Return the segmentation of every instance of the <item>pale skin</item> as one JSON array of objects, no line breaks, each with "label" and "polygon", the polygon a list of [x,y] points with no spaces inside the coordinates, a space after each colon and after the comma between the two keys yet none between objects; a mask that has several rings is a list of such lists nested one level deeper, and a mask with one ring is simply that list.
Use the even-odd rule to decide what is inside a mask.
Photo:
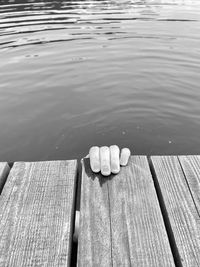
[{"label": "pale skin", "polygon": [[109,176],[111,174],[116,174],[120,172],[120,166],[126,166],[128,163],[131,153],[129,149],[125,148],[121,149],[121,153],[119,147],[116,145],[111,145],[110,147],[106,146],[99,147],[97,146],[92,146],[89,151],[89,154],[86,156],[90,158],[90,166],[93,172],[96,173],[102,172],[100,173],[105,176]]}]

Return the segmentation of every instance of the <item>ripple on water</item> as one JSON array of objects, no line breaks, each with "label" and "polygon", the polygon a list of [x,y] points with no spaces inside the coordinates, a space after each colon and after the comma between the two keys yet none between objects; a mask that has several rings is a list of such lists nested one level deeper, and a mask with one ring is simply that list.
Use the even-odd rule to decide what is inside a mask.
[{"label": "ripple on water", "polygon": [[199,153],[200,108],[199,73],[200,54],[199,39],[200,22],[198,12],[200,5],[197,1],[188,0],[116,1],[38,1],[2,0],[0,8],[0,53],[1,57],[0,68],[1,73],[0,96],[1,127],[0,138],[2,144],[0,153],[2,160],[29,160],[72,158],[78,158],[86,153],[89,146],[116,143],[122,146],[128,146],[138,154],[192,154]]}]

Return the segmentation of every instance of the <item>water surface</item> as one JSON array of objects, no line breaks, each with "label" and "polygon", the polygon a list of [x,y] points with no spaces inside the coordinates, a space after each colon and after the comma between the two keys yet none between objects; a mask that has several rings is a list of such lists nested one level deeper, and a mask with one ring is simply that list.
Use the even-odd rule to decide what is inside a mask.
[{"label": "water surface", "polygon": [[70,159],[83,157],[92,145],[106,145],[117,144],[121,147],[129,147],[133,154],[200,154],[200,36],[200,2],[189,0],[134,0],[63,1],[1,0],[0,11],[0,161]]}]

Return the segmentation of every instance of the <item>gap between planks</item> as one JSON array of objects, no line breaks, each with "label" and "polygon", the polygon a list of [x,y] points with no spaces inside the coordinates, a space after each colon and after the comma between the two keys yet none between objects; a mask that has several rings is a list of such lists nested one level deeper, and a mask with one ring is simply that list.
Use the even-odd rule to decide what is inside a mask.
[{"label": "gap between planks", "polygon": [[[152,163],[151,157],[148,157],[148,161],[151,173],[153,179],[156,192],[158,198],[159,204],[163,218],[170,245],[173,255],[175,263],[177,267],[183,266],[181,262],[181,258],[177,247],[170,221],[167,211],[164,199],[163,200],[162,192],[160,188],[156,173]],[[7,163],[0,163],[0,192],[1,192],[11,169]],[[186,169],[185,172],[181,162],[182,159],[182,163],[186,156],[182,156],[182,158],[181,157],[177,157],[181,166],[183,174],[185,175]],[[75,218],[76,220],[76,218],[75,213],[72,225],[74,230]],[[77,193],[75,193],[75,202],[77,198]],[[190,186],[188,185],[189,189],[191,190]],[[77,178],[78,176],[78,171],[77,173]],[[78,179],[75,180],[78,182]],[[191,191],[191,195],[193,196],[192,193]],[[194,203],[195,205],[195,202],[193,198]],[[197,207],[198,211],[200,210]],[[186,177],[185,178],[187,181]],[[77,182],[76,185],[77,187]]]},{"label": "gap between planks", "polygon": [[0,162],[0,195],[6,182],[8,176],[10,172],[10,168],[8,163],[6,162]]},{"label": "gap between planks", "polygon": [[165,219],[170,240],[173,249],[175,253],[177,266],[191,267],[196,267],[200,266],[200,218],[199,214],[200,204],[200,200],[199,196],[200,192],[200,156],[152,156],[151,160],[153,167],[152,169],[154,173],[155,184],[162,203],[161,205]]},{"label": "gap between planks", "polygon": [[175,240],[172,228],[170,222],[167,212],[166,206],[164,201],[160,187],[155,170],[150,156],[149,155],[148,160],[150,170],[154,183],[154,185],[159,203],[165,226],[165,227],[170,245],[170,246],[176,267],[182,267],[181,259],[179,254],[177,246]]}]

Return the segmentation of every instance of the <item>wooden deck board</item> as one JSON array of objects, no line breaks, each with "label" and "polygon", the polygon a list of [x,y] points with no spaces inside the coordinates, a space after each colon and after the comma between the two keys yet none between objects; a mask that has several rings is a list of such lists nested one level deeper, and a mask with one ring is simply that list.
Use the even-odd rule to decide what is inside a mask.
[{"label": "wooden deck board", "polygon": [[[177,156],[155,156],[151,157],[156,176],[156,178],[158,181],[165,206],[173,234],[174,238],[180,257],[181,263],[183,267],[195,267],[200,266],[200,219],[189,188],[187,180],[192,183],[191,177],[195,177],[186,174],[186,178]],[[184,158],[180,158],[182,163],[185,170],[189,171],[188,164],[186,168],[186,166]]]},{"label": "wooden deck board", "polygon": [[1,207],[0,212],[0,266],[3,267],[7,266],[11,267],[22,266],[26,267],[29,266],[69,266],[72,234],[72,223],[73,223],[75,187],[77,166],[77,160],[69,161],[58,161],[29,163],[19,162],[15,163],[8,177],[0,198],[0,203]]},{"label": "wooden deck board", "polygon": [[199,215],[200,217],[200,156],[179,156],[179,159],[186,177],[193,199]]},{"label": "wooden deck board", "polygon": [[80,226],[78,244],[78,266],[88,267],[91,266],[112,266],[111,251],[110,228],[109,208],[108,191],[107,180],[103,176],[96,174],[92,172],[89,166],[89,160],[85,159],[82,165],[82,182],[81,193],[80,214],[81,212],[80,221]]},{"label": "wooden deck board", "polygon": [[[188,267],[200,266],[200,156],[152,156],[152,174],[151,174],[146,156],[132,156],[127,167],[122,167],[119,174],[104,178],[101,174],[95,174],[91,171],[88,158],[84,160],[82,175],[80,226],[78,249],[78,266],[136,266],[140,267],[149,266],[174,266],[174,255],[177,266]],[[11,170],[7,163],[0,163],[0,189],[3,188],[0,198],[0,267],[31,266],[70,266],[72,234],[75,199],[75,190],[77,166],[77,160],[69,161],[31,162],[16,162]],[[153,179],[156,183],[160,204],[157,197]],[[167,237],[166,228],[170,239],[170,245]],[[180,260],[176,261],[176,252]],[[162,207],[162,215],[159,204]]]},{"label": "wooden deck board", "polygon": [[152,266],[174,266],[174,262],[165,228],[150,171],[146,157],[133,156],[131,159],[128,166],[122,168],[118,175],[113,175],[109,178],[103,178],[99,173],[98,175],[91,173],[88,161],[84,161],[86,166],[83,170],[81,197],[81,218],[79,242],[78,266]]},{"label": "wooden deck board", "polygon": [[10,170],[9,165],[5,162],[0,162],[0,194],[2,190],[8,174]]}]

